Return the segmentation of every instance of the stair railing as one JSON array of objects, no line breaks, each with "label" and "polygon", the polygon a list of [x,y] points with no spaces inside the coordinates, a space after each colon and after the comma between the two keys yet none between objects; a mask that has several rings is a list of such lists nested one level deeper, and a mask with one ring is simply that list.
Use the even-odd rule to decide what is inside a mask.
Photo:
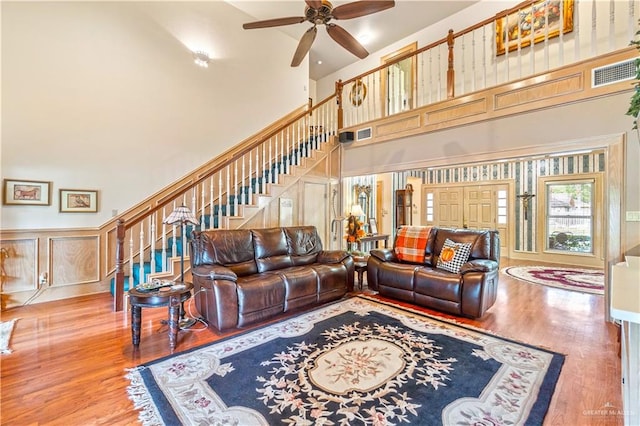
[{"label": "stair railing", "polygon": [[[340,129],[348,128],[496,86],[529,77],[617,50],[626,48],[635,37],[640,2],[633,0],[627,2],[594,0],[529,0],[499,13],[458,32],[450,30],[446,36],[419,49],[396,57],[382,65],[345,81],[338,81],[336,85],[337,101],[339,105]],[[543,30],[527,33],[525,26],[533,7],[536,11],[536,19],[540,20]],[[522,27],[510,25],[517,21],[522,22]],[[563,23],[564,31],[560,31],[558,22]],[[522,33],[524,37],[515,37]]]},{"label": "stair railing", "polygon": [[[162,222],[176,207],[183,205],[188,206],[200,221],[197,229],[204,230],[216,228],[226,229],[231,227],[230,221],[234,218],[248,219],[248,214],[258,214],[258,196],[268,194],[271,186],[282,182],[282,175],[291,174],[295,167],[302,164],[303,159],[311,156],[336,134],[337,127],[335,95],[314,106],[310,106],[222,154],[183,180],[167,188],[144,202],[131,214],[125,213],[117,220],[115,230],[115,264],[113,286],[115,310],[123,310],[125,286],[129,288],[140,282],[145,282],[151,274],[165,274],[174,270],[171,260],[178,257],[184,251],[185,256],[189,255],[188,237],[193,227],[183,225],[180,231],[176,225],[167,225]],[[125,284],[127,274],[129,278]]]}]

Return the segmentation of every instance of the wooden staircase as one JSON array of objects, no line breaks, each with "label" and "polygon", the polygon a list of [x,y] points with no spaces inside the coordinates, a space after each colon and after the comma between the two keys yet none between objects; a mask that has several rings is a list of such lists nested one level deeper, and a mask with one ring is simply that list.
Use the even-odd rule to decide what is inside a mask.
[{"label": "wooden staircase", "polygon": [[[278,132],[270,132],[258,143],[254,143],[239,155],[235,155],[190,185],[185,185],[181,191],[162,203],[157,202],[155,208],[128,221],[118,220],[116,232],[116,268],[111,284],[115,310],[123,309],[123,294],[130,288],[153,279],[179,279],[181,255],[184,249],[185,263],[185,279],[189,278],[189,243],[192,230],[227,229],[262,226],[278,226],[265,220],[265,211],[274,208],[280,197],[311,173],[317,179],[317,169],[329,170],[325,163],[331,161],[332,153],[339,149],[335,129],[328,128],[324,124],[309,125],[309,115],[306,111],[301,117],[279,128]],[[177,206],[182,204],[188,206],[201,223],[196,226],[183,226],[181,230],[161,222]],[[316,108],[328,107],[332,103],[321,103]],[[301,132],[301,127],[310,131]],[[326,112],[317,116],[326,116]]]}]

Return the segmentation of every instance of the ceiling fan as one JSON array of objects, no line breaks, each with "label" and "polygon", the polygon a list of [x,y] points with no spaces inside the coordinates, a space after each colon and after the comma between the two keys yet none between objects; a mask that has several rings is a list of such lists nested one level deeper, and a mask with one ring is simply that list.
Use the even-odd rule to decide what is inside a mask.
[{"label": "ceiling fan", "polygon": [[330,37],[347,50],[362,60],[368,55],[367,50],[350,34],[346,30],[330,21],[335,20],[356,18],[385,10],[395,5],[394,0],[365,0],[357,1],[338,6],[334,8],[328,0],[306,0],[305,17],[290,17],[278,18],[247,23],[243,25],[243,29],[254,29],[296,24],[307,21],[313,24],[304,34],[300,40],[291,63],[291,67],[297,67],[309,51],[315,39],[317,32],[317,25],[324,24]]}]

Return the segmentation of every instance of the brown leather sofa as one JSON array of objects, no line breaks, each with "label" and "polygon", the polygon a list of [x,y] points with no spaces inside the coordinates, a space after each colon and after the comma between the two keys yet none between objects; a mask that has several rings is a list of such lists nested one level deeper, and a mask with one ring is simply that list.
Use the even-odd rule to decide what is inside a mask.
[{"label": "brown leather sofa", "polygon": [[315,226],[298,226],[280,228],[196,231],[192,233],[190,262],[194,288],[194,296],[197,309],[211,327],[222,330],[243,326],[271,318],[281,313],[316,305],[340,298],[353,289],[354,279],[354,267],[353,260],[346,251],[324,251]]},{"label": "brown leather sofa", "polygon": [[[479,319],[495,303],[497,292],[500,251],[499,233],[493,230],[448,229],[433,227],[430,232],[425,250],[425,263],[412,263],[399,260],[395,252],[397,237],[393,249],[384,249],[372,250],[367,265],[367,280],[369,288],[378,291],[380,295],[408,302],[452,314]],[[458,243],[472,243],[469,259],[460,269],[460,273],[453,273],[436,267],[446,238]]]}]

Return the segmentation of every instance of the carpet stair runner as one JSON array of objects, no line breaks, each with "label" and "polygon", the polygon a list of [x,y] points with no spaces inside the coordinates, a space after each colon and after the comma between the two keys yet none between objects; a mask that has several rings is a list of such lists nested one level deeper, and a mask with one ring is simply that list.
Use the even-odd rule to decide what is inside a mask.
[{"label": "carpet stair runner", "polygon": [[[200,223],[204,225],[204,229],[219,229],[219,212],[224,216],[235,216],[235,205],[243,205],[245,200],[249,200],[251,194],[267,194],[266,185],[277,183],[277,176],[286,172],[293,166],[301,165],[298,159],[310,157],[313,150],[320,149],[321,136],[316,136],[311,138],[305,143],[294,149],[287,155],[283,155],[279,161],[273,163],[270,169],[264,171],[261,176],[251,178],[251,185],[243,185],[238,188],[238,194],[228,194],[228,204],[214,204],[213,209],[213,224],[211,213],[199,216]],[[162,272],[165,264],[169,264],[173,254],[174,237],[168,237],[167,246],[165,250],[157,249],[153,253],[155,265],[154,271],[150,261],[143,262],[142,273],[139,261],[135,262],[131,268],[132,274],[124,277],[124,288],[125,292],[139,284],[147,281],[149,274]],[[175,256],[180,258],[182,251],[182,244],[180,238],[175,238],[176,252]],[[185,238],[188,245],[191,238],[191,233],[194,227],[190,225],[185,227]],[[115,296],[115,278],[112,278],[110,284],[110,293]],[[199,225],[196,229],[202,229]]]}]

